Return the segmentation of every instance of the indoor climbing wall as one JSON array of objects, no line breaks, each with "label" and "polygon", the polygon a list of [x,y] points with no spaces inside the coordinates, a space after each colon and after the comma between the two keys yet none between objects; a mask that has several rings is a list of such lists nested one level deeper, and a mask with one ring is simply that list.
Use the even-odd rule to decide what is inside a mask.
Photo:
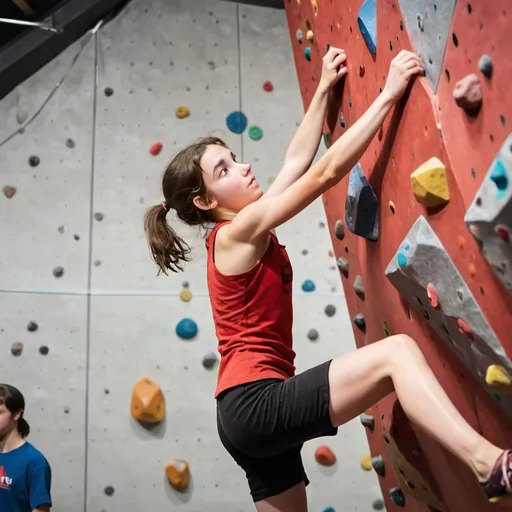
[{"label": "indoor climbing wall", "polygon": [[[0,102],[0,233],[0,379],[19,387],[27,399],[26,416],[32,427],[30,439],[47,457],[52,467],[54,512],[136,512],[148,509],[193,512],[254,510],[243,473],[220,444],[216,429],[214,391],[219,360],[207,292],[203,234],[167,218],[192,247],[192,260],[183,273],[157,277],[144,237],[142,219],[146,207],[162,202],[160,179],[166,163],[178,149],[211,132],[225,139],[240,160],[248,162],[265,189],[282,165],[286,149],[303,115],[285,12],[213,0],[133,0],[116,18],[83,37]],[[297,371],[302,371],[355,347],[352,334],[339,341],[339,329],[350,333],[350,324],[322,203],[320,199],[277,232],[280,240],[287,247],[294,269],[295,342]],[[369,510],[382,497],[376,474],[359,470],[361,455],[368,452],[368,440],[357,419],[339,429],[339,436],[311,441],[303,447],[304,464],[311,482],[308,492],[311,511]]]},{"label": "indoor climbing wall", "polygon": [[[360,161],[344,179],[322,197],[358,347],[365,346],[393,333],[405,333],[415,337],[444,388],[468,421],[486,437],[501,446],[512,446],[511,356],[512,300],[511,200],[512,144],[512,100],[508,90],[512,74],[510,21],[512,17],[510,2],[394,0],[285,0],[294,56],[305,109],[309,104],[320,76],[322,56],[330,45],[346,49],[349,74],[338,86],[324,130],[324,142],[328,148],[359,118],[384,87],[391,59],[403,48],[421,53],[425,66],[425,77],[417,78],[402,103],[394,109]],[[378,475],[388,510],[492,510],[469,471],[450,454],[412,426],[397,403],[394,393],[360,416],[372,449],[366,465]]]}]

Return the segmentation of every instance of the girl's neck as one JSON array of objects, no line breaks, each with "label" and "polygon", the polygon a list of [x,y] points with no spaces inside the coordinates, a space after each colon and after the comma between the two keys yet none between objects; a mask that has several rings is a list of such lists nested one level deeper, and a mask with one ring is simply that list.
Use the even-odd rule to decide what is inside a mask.
[{"label": "girl's neck", "polygon": [[0,453],[7,453],[23,445],[25,442],[17,430],[18,429],[14,429],[3,438],[0,438]]}]

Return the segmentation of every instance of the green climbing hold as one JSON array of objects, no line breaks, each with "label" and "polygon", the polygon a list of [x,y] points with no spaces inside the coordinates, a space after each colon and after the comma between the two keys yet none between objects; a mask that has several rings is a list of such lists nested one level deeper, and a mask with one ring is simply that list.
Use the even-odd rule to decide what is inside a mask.
[{"label": "green climbing hold", "polygon": [[249,137],[253,140],[257,141],[260,140],[263,136],[263,132],[261,128],[257,126],[251,126],[249,129]]}]

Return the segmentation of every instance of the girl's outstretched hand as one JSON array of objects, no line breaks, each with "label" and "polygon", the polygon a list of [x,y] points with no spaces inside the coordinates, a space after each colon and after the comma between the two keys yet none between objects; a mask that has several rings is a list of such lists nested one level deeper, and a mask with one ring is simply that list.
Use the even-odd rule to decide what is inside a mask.
[{"label": "girl's outstretched hand", "polygon": [[398,101],[404,93],[411,78],[415,75],[424,73],[424,67],[421,58],[413,52],[402,50],[392,59],[384,90],[394,101]]},{"label": "girl's outstretched hand", "polygon": [[344,64],[346,60],[346,55],[345,50],[337,48],[331,46],[323,58],[322,71],[320,82],[320,85],[327,89],[332,88],[337,83],[339,79],[347,73],[347,68]]}]

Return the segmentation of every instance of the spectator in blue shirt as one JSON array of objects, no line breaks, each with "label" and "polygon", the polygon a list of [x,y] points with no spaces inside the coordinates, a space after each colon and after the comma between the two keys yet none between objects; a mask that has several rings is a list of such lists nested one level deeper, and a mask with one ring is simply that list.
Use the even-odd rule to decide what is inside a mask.
[{"label": "spectator in blue shirt", "polygon": [[25,407],[25,401],[21,392],[14,387],[7,384],[0,384],[0,511],[11,512],[48,512],[52,504],[50,492],[51,484],[51,469],[45,457],[31,444],[24,439],[29,435],[30,428],[23,416]]}]

